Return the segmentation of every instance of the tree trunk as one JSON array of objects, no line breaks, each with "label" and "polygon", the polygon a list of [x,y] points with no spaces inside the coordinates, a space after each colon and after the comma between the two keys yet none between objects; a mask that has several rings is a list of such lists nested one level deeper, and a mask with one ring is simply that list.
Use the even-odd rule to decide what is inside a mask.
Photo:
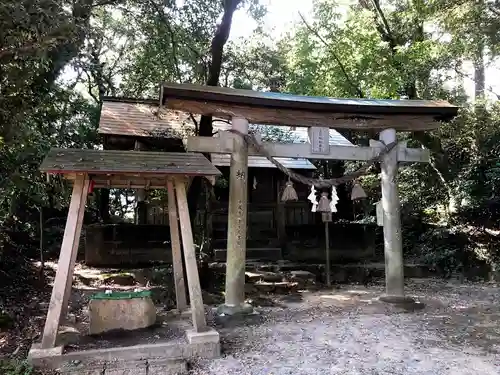
[{"label": "tree trunk", "polygon": [[[225,0],[224,5],[224,13],[221,21],[217,29],[211,44],[211,62],[206,86],[218,86],[220,77],[223,58],[224,47],[229,37],[233,15],[241,0]],[[188,194],[188,198],[190,217],[193,225],[195,220],[199,201],[198,199],[202,191],[204,180],[199,177],[195,177],[192,182]],[[202,116],[199,125],[198,136],[204,136],[213,137],[212,116]],[[214,194],[207,194],[205,199],[209,199]],[[205,155],[210,161],[210,153]],[[212,189],[212,187],[207,185],[207,188]]]}]

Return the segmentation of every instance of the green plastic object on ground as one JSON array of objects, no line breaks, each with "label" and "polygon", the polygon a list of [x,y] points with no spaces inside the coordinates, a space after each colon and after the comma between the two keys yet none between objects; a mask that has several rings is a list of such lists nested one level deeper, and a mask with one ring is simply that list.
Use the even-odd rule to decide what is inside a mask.
[{"label": "green plastic object on ground", "polygon": [[103,292],[97,293],[91,296],[90,299],[95,300],[99,299],[100,300],[118,300],[138,298],[148,298],[152,296],[152,292],[146,290],[145,291],[131,292],[117,292],[107,293]]}]

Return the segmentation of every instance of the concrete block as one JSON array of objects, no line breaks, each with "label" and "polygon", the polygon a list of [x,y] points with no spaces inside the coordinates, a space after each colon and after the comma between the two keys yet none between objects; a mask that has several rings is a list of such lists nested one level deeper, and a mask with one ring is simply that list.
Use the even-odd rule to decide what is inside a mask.
[{"label": "concrete block", "polygon": [[42,348],[40,343],[33,343],[29,352],[28,357],[29,358],[40,358],[56,356],[62,355],[63,351],[63,347],[62,346],[58,346],[53,348]]},{"label": "concrete block", "polygon": [[30,349],[28,356],[28,361],[32,366],[39,367],[49,367],[53,368],[54,363],[59,363],[57,359],[62,357],[63,351],[63,347],[59,346],[52,348],[41,348],[41,343],[34,343]]},{"label": "concrete block", "polygon": [[156,309],[152,300],[150,297],[144,297],[142,298],[118,299],[92,299],[89,304],[90,321],[89,334],[96,334],[116,329],[131,330],[146,328],[156,323]]},{"label": "concrete block", "polygon": [[210,328],[206,331],[202,332],[197,332],[194,330],[186,330],[186,337],[189,344],[195,344],[216,343],[220,343],[220,338],[219,333],[214,329]]}]

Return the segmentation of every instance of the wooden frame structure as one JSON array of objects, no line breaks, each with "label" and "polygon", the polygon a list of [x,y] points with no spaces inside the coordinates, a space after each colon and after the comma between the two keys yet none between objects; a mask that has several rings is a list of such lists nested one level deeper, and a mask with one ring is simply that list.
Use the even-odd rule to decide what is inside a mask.
[{"label": "wooden frame structure", "polygon": [[[449,121],[457,115],[458,108],[444,101],[340,99],[320,97],[312,97],[226,88],[166,83],[161,88],[160,106],[197,114],[210,115],[232,120],[234,130],[244,134],[248,134],[248,123],[310,127],[311,145],[265,144],[266,150],[274,157],[295,157],[317,159],[355,160],[365,161],[377,156],[386,145],[397,141],[397,131],[419,131],[436,129],[442,121]],[[242,140],[241,136],[226,132],[217,139],[209,137],[189,137],[186,148],[190,151],[219,153],[231,153],[230,176],[230,190],[226,285],[226,299],[222,311],[229,313],[247,310],[244,301],[244,284],[247,193],[243,187],[247,184],[248,155],[259,154]],[[396,302],[408,299],[404,295],[403,256],[399,197],[397,185],[398,162],[429,162],[429,150],[407,148],[405,143],[401,143],[381,159],[381,181],[383,216],[386,293],[383,300]],[[370,147],[346,146],[329,146],[321,136],[326,133],[323,128],[347,128],[357,130],[375,129],[380,131],[380,141],[370,141]]]},{"label": "wooden frame structure", "polygon": [[169,214],[177,310],[181,311],[187,308],[185,283],[183,273],[183,255],[191,307],[192,321],[194,334],[206,332],[207,328],[196,259],[187,201],[186,186],[190,177],[203,176],[212,179],[221,173],[203,155],[195,153],[168,153],[133,151],[109,151],[66,149],[52,149],[41,164],[40,171],[50,174],[60,174],[73,182],[73,190],[53,289],[42,338],[41,349],[50,349],[55,347],[59,325],[65,317],[70,296],[74,270],[86,201],[90,185],[96,188],[163,188],[168,190]]}]

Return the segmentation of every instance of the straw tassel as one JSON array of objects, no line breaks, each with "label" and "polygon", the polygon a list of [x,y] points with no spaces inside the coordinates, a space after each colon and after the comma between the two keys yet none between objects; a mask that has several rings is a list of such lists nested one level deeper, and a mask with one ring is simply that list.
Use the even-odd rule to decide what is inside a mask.
[{"label": "straw tassel", "polygon": [[331,212],[330,201],[328,198],[328,193],[324,192],[325,193],[322,193],[318,203],[317,211],[320,212]]},{"label": "straw tassel", "polygon": [[367,198],[367,196],[364,190],[360,184],[359,183],[355,183],[353,186],[351,193],[351,200],[357,200]]},{"label": "straw tassel", "polygon": [[292,201],[297,201],[298,199],[298,197],[296,191],[293,186],[293,184],[290,179],[289,179],[283,192],[281,199],[283,202]]}]

